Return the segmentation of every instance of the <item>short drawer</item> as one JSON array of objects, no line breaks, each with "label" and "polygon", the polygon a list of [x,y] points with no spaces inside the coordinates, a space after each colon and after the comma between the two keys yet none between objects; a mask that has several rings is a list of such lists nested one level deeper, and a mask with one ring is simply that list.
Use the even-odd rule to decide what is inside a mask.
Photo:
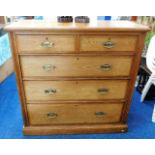
[{"label": "short drawer", "polygon": [[115,103],[111,104],[110,103],[108,104],[61,104],[29,104],[27,105],[29,117],[30,124],[33,125],[41,125],[60,124],[75,124],[79,123],[83,124],[90,123],[112,123],[119,122],[120,120],[121,113],[123,104],[119,103]]},{"label": "short drawer", "polygon": [[137,38],[134,36],[95,36],[89,35],[91,36],[81,36],[80,41],[80,50],[83,51],[87,52],[88,51],[135,51],[136,47]]},{"label": "short drawer", "polygon": [[129,76],[132,62],[132,57],[128,56],[63,56],[65,57],[59,56],[23,56],[20,58],[21,62],[22,72],[24,77],[51,77],[60,76],[64,77],[83,76],[93,76],[91,77],[102,76],[104,77],[109,76]]},{"label": "short drawer", "polygon": [[77,81],[24,81],[25,93],[27,101],[37,101],[37,100],[41,101],[60,100],[90,100],[109,99],[123,99],[125,98],[128,81],[126,80],[81,80]]},{"label": "short drawer", "polygon": [[73,35],[45,35],[41,34],[43,35],[17,35],[17,40],[18,50],[19,54],[21,52],[26,52],[41,53],[52,52],[50,53],[59,52],[66,53],[71,52],[75,50],[75,39]]}]

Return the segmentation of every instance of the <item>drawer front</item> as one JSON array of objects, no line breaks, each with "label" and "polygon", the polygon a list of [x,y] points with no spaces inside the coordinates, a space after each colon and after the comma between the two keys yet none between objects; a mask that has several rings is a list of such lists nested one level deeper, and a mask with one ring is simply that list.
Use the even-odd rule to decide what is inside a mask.
[{"label": "drawer front", "polygon": [[129,76],[132,62],[132,57],[126,56],[92,56],[63,56],[65,57],[57,56],[22,56],[20,60],[21,60],[21,63],[23,75],[25,77],[31,76],[35,77],[39,76],[43,77],[54,76],[94,76]]},{"label": "drawer front", "polygon": [[91,80],[85,81],[87,80],[82,80],[80,81],[26,81],[24,82],[25,86],[25,92],[27,101],[35,101],[40,100],[38,101],[63,100],[90,100],[109,99],[123,99],[125,98],[128,81],[124,80]]},{"label": "drawer front", "polygon": [[29,104],[27,105],[29,116],[31,126],[32,125],[40,125],[59,124],[70,124],[85,123],[83,124],[90,123],[110,123],[119,122],[120,120],[121,113],[123,104],[118,103],[114,103],[112,104],[65,104]]},{"label": "drawer front", "polygon": [[73,35],[17,35],[18,52],[26,52],[41,53],[50,52],[48,53],[60,52],[65,53],[75,51],[75,39]]},{"label": "drawer front", "polygon": [[135,51],[136,47],[136,43],[137,39],[135,36],[81,36],[80,46],[80,50],[83,51],[114,51]]}]

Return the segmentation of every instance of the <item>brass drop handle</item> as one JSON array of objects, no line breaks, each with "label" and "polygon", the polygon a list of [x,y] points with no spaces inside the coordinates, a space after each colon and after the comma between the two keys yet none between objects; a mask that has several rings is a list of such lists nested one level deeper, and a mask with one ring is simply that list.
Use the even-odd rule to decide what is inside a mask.
[{"label": "brass drop handle", "polygon": [[109,89],[107,88],[99,88],[98,91],[98,93],[103,94],[103,95],[109,93]]},{"label": "brass drop handle", "polygon": [[50,48],[54,47],[55,44],[54,43],[49,41],[48,38],[45,38],[45,41],[41,42],[40,46],[43,48]]},{"label": "brass drop handle", "polygon": [[51,71],[55,69],[57,67],[55,66],[50,64],[46,64],[42,66],[43,70],[47,71]]},{"label": "brass drop handle", "polygon": [[108,71],[112,69],[112,65],[110,64],[104,64],[99,67],[104,71]]},{"label": "brass drop handle", "polygon": [[98,111],[100,112],[95,112],[96,117],[102,117],[106,115],[106,113],[104,112]]},{"label": "brass drop handle", "polygon": [[103,45],[104,47],[108,49],[110,49],[114,47],[116,45],[110,40],[106,41],[103,43]]},{"label": "brass drop handle", "polygon": [[59,115],[57,113],[53,112],[49,112],[48,114],[47,112],[47,117],[50,118],[55,118]]},{"label": "brass drop handle", "polygon": [[45,90],[44,89],[44,93],[48,95],[53,95],[57,92],[56,89],[51,89],[53,88]]}]

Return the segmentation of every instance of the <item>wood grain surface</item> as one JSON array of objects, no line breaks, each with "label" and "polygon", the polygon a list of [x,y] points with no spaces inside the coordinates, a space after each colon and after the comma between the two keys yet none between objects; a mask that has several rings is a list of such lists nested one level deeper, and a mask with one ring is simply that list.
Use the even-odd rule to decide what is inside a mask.
[{"label": "wood grain surface", "polygon": [[[120,120],[121,112],[122,108],[122,104],[109,104],[111,103],[107,104],[81,104],[68,104],[70,105],[62,104],[43,104],[45,105],[39,104],[28,104],[28,109],[30,121],[31,126],[32,125],[39,125],[58,124],[75,124],[82,123],[80,124],[99,123],[110,123],[119,122]],[[55,117],[49,116],[51,114],[55,113]],[[102,115],[96,115],[99,113],[104,114]]]},{"label": "wood grain surface", "polygon": [[78,56],[22,56],[20,57],[23,76],[26,77],[55,77],[61,77],[59,76],[66,77],[64,76],[71,77],[91,76],[95,77],[100,76],[104,77],[111,76],[130,76],[130,72],[132,61],[132,57],[128,56],[99,56],[80,56],[76,55]]},{"label": "wood grain surface", "polygon": [[[123,99],[125,98],[128,82],[127,80],[91,80],[85,81],[79,80],[81,81],[75,80],[77,81],[24,81],[24,85],[26,98],[27,101],[32,100],[41,100],[45,101],[52,100],[83,100],[85,99],[90,100],[109,99]],[[50,90],[48,91],[52,90],[56,92],[51,94],[46,91]],[[102,89],[107,89],[107,91],[105,90],[102,91]]]}]

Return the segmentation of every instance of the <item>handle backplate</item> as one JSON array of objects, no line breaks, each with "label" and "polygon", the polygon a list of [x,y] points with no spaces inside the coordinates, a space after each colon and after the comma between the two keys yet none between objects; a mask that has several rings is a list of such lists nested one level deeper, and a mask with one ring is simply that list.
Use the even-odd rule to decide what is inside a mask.
[{"label": "handle backplate", "polygon": [[103,43],[103,46],[108,49],[114,48],[115,47],[115,43],[113,43],[110,39],[106,41]]},{"label": "handle backplate", "polygon": [[112,65],[110,64],[104,64],[100,66],[101,70],[106,71],[108,71],[112,69]]},{"label": "handle backplate", "polygon": [[55,66],[50,64],[46,64],[42,66],[43,70],[48,71],[52,71],[57,67]]},{"label": "handle backplate", "polygon": [[49,41],[48,38],[44,38],[46,39],[42,42],[41,41],[40,47],[45,48],[50,48],[54,47],[55,44],[54,43]]},{"label": "handle backplate", "polygon": [[101,111],[97,112],[95,112],[96,117],[102,117],[106,115],[106,113]]},{"label": "handle backplate", "polygon": [[103,94],[103,95],[109,93],[109,89],[107,88],[99,88],[98,91],[98,93]]},{"label": "handle backplate", "polygon": [[44,90],[44,93],[48,95],[53,95],[57,92],[56,89],[51,89],[53,88]]},{"label": "handle backplate", "polygon": [[57,113],[53,112],[49,112],[48,114],[47,112],[47,117],[50,118],[55,118],[59,115]]}]

